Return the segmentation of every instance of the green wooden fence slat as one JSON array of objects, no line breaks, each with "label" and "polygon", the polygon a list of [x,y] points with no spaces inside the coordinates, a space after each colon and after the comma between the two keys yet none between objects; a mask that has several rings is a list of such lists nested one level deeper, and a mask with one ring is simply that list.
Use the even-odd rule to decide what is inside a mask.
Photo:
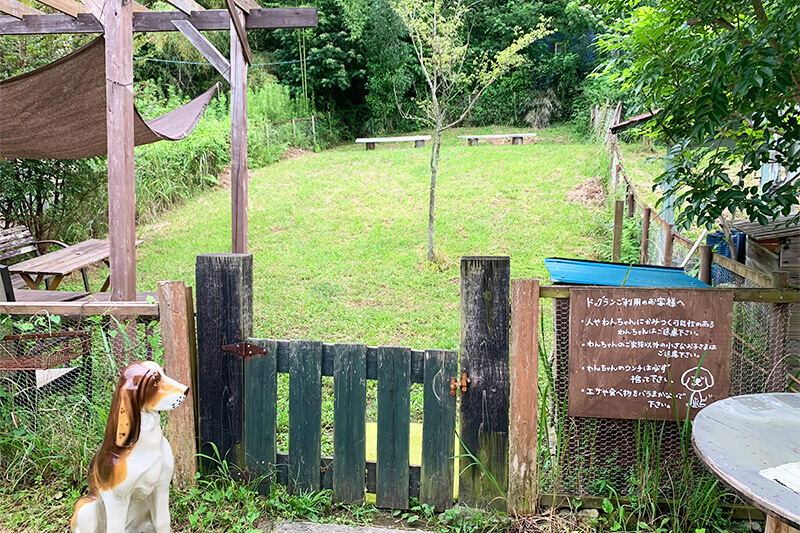
[{"label": "green wooden fence slat", "polygon": [[366,346],[357,344],[336,344],[331,346],[333,357],[334,395],[334,446],[333,475],[333,495],[335,501],[347,503],[363,502],[365,491],[366,423]]},{"label": "green wooden fence slat", "polygon": [[291,341],[289,348],[289,368],[290,372],[289,401],[289,484],[291,492],[296,493],[300,491],[318,491],[320,487],[321,397],[321,375],[322,343],[309,341]]},{"label": "green wooden fence slat", "polygon": [[411,352],[410,348],[390,347],[378,347],[378,384],[377,397],[378,409],[377,432],[377,473],[376,506],[382,508],[406,509],[409,502],[409,439]]},{"label": "green wooden fence slat", "polygon": [[456,419],[456,397],[450,395],[450,377],[457,377],[458,365],[458,355],[456,351],[434,350],[426,350],[424,362],[422,460],[420,482],[420,501],[435,507],[438,512],[451,507],[453,502],[455,425]]},{"label": "green wooden fence slat", "polygon": [[249,342],[267,349],[267,355],[245,358],[244,365],[245,394],[244,399],[245,424],[244,426],[245,436],[246,467],[250,476],[259,477],[273,474],[276,460],[276,444],[277,372],[276,365],[277,343],[273,341],[250,339]]}]

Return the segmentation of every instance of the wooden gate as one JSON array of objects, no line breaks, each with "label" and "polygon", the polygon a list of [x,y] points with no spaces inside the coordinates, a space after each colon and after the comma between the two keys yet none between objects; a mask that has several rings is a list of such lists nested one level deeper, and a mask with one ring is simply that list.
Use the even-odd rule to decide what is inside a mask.
[{"label": "wooden gate", "polygon": [[[401,509],[408,507],[410,496],[441,510],[451,507],[453,500],[456,397],[451,395],[450,378],[456,376],[458,360],[456,351],[433,350],[417,351],[402,347],[371,347],[361,344],[329,344],[315,341],[251,339],[247,342],[265,349],[266,353],[243,356],[243,434],[236,462],[251,476],[266,476],[288,486],[293,491],[315,491],[332,488],[335,501],[351,503],[364,501],[365,492],[376,494],[377,507]],[[423,384],[422,465],[409,465],[411,383]],[[333,457],[321,457],[322,376],[333,376],[334,414]],[[289,421],[288,454],[276,453],[277,408],[279,400],[278,373],[289,374]],[[366,461],[367,380],[377,381],[377,462]]]},{"label": "wooden gate", "polygon": [[[241,254],[205,254],[197,257],[198,419],[201,457],[217,455],[252,476],[268,475],[296,490],[332,489],[336,502],[362,502],[365,492],[375,493],[377,507],[404,509],[412,496],[440,510],[451,507],[453,498],[456,421],[456,395],[451,392],[451,381],[461,393],[459,500],[472,505],[503,505],[508,484],[508,355],[510,259],[506,258],[462,258],[461,314],[462,324],[460,370],[458,352],[438,350],[415,351],[404,347],[370,347],[358,344],[327,344],[309,341],[277,341],[252,338],[252,256]],[[409,465],[411,384],[423,384],[423,416],[421,465]],[[334,416],[333,457],[321,457],[322,376],[333,376]],[[288,454],[276,453],[277,410],[279,373],[289,373],[289,417]],[[377,462],[366,462],[366,400],[368,379],[377,381]],[[230,348],[244,339],[251,345],[266,349],[265,355],[245,344]]]}]

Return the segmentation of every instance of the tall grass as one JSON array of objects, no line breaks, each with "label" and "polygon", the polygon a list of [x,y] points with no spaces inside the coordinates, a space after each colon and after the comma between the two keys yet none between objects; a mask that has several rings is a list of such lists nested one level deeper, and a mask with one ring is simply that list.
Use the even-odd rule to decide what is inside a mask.
[{"label": "tall grass", "polygon": [[[139,222],[148,222],[174,205],[182,203],[217,184],[219,175],[230,163],[230,124],[229,97],[223,88],[211,102],[195,130],[186,138],[177,142],[161,142],[138,147],[136,151],[136,182],[137,218]],[[259,168],[278,161],[289,146],[316,149],[327,147],[334,141],[332,126],[321,124],[315,143],[310,128],[302,128],[291,136],[284,136],[271,142],[267,141],[267,130],[270,124],[308,116],[310,111],[307,103],[290,95],[287,87],[274,83],[248,89],[248,167]],[[144,117],[152,118],[186,103],[189,99],[168,87],[165,95],[150,84],[144,84],[137,93],[137,106]]]}]

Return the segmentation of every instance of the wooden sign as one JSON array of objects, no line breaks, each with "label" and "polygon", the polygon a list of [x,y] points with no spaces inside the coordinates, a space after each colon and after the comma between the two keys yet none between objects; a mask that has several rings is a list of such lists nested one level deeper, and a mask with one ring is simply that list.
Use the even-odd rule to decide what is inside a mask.
[{"label": "wooden sign", "polygon": [[604,288],[600,289],[573,289],[570,295],[569,400],[568,411],[571,416],[607,418],[670,420],[693,418],[699,409],[729,395],[729,383],[733,295],[729,292],[691,289]]}]

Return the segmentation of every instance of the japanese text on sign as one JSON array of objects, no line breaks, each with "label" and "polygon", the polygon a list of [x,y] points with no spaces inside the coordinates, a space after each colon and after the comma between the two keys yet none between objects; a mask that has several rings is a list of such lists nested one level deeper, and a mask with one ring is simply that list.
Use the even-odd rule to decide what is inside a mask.
[{"label": "japanese text on sign", "polygon": [[692,416],[702,407],[728,395],[732,300],[732,294],[721,291],[699,291],[691,289],[647,289],[606,288],[602,289],[572,289],[570,298],[569,395],[569,413],[573,416],[614,418],[674,420],[678,417]]}]

